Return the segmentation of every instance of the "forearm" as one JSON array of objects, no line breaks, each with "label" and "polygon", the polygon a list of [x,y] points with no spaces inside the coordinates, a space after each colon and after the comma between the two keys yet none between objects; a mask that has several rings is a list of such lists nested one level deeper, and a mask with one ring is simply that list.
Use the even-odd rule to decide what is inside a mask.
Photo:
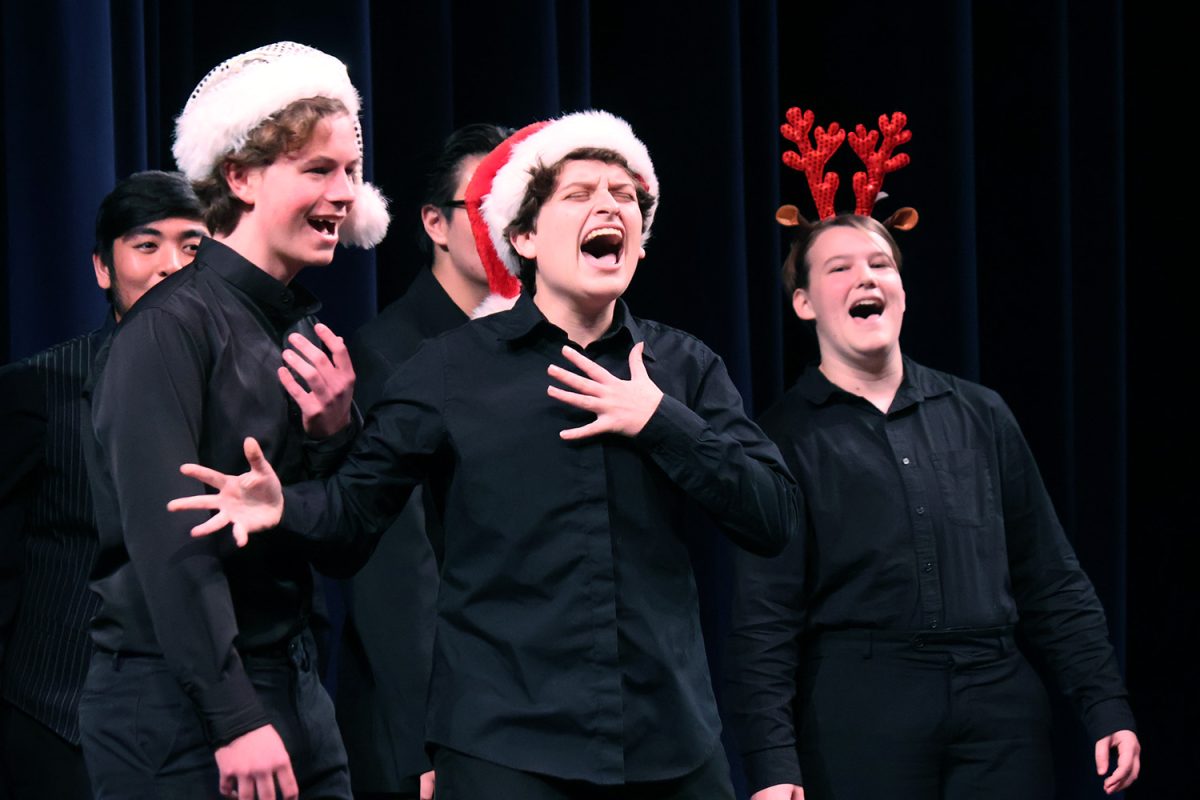
[{"label": "forearm", "polygon": [[637,439],[651,457],[677,485],[702,506],[736,544],[752,552],[768,555],[780,552],[792,535],[798,523],[797,488],[776,450],[753,424],[743,418],[735,429],[718,430],[701,416],[674,398],[665,395],[658,408]]},{"label": "forearm", "polygon": [[741,552],[734,554],[735,587],[732,608],[732,626],[726,649],[724,704],[734,738],[743,759],[751,792],[776,784],[801,784],[795,720],[804,618],[802,604],[803,540],[794,540],[779,557],[767,559]]}]

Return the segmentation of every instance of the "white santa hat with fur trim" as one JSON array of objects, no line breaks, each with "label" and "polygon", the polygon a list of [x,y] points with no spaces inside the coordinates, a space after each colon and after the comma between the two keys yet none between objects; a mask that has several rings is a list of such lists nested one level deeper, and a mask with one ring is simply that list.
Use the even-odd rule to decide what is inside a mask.
[{"label": "white santa hat with fur trim", "polygon": [[648,151],[625,120],[602,110],[588,110],[529,125],[514,133],[480,162],[466,190],[466,205],[476,244],[487,273],[491,294],[472,316],[481,316],[511,307],[519,292],[520,260],[504,233],[518,215],[535,168],[552,166],[574,151],[582,148],[611,150],[621,155],[634,175],[654,199],[643,226],[643,242],[648,240],[658,200],[659,185]]},{"label": "white santa hat with fur trim", "polygon": [[340,101],[354,120],[360,160],[354,175],[355,200],[339,233],[342,243],[370,249],[385,237],[389,221],[387,202],[377,188],[363,180],[361,158],[363,151],[359,95],[350,81],[346,67],[339,59],[311,47],[293,42],[278,42],[232,57],[210,71],[195,88],[177,120],[173,153],[179,169],[193,182],[209,177],[222,158],[243,148],[250,133],[272,115],[298,100],[322,96]]}]

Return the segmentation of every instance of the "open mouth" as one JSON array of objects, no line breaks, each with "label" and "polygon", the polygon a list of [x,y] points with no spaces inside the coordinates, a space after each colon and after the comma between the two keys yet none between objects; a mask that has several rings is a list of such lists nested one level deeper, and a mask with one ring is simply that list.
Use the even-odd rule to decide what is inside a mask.
[{"label": "open mouth", "polygon": [[884,309],[882,302],[872,299],[867,299],[856,302],[849,311],[851,317],[859,319],[867,319],[873,316],[877,316],[882,314]]},{"label": "open mouth", "polygon": [[336,223],[332,220],[316,218],[308,218],[308,224],[316,230],[326,236],[335,236],[337,231]]},{"label": "open mouth", "polygon": [[612,227],[602,227],[590,231],[585,237],[580,249],[584,253],[604,264],[615,265],[620,261],[624,238],[624,234],[620,229]]}]

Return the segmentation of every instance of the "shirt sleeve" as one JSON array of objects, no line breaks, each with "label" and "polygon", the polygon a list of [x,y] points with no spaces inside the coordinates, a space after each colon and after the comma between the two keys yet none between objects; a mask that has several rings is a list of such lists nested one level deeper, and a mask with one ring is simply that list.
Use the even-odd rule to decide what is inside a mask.
[{"label": "shirt sleeve", "polygon": [[358,569],[369,557],[382,534],[404,506],[413,489],[422,482],[447,438],[444,416],[444,367],[440,342],[434,340],[423,346],[387,383],[383,396],[372,408],[350,455],[329,480],[305,482],[284,488],[284,509],[280,527],[310,543],[343,546],[342,574]]},{"label": "shirt sleeve", "polygon": [[1135,725],[1109,634],[1104,612],[1093,587],[1078,562],[1060,524],[1033,457],[1011,411],[1002,402],[996,412],[1001,470],[1002,503],[1012,588],[1018,606],[1021,629],[1031,643],[1043,653],[1060,686],[1078,712],[1092,741]]},{"label": "shirt sleeve", "polygon": [[110,476],[117,498],[124,545],[143,592],[158,644],[168,665],[196,707],[210,741],[217,747],[269,722],[233,644],[238,630],[221,556],[222,537],[191,538],[189,530],[209,516],[205,511],[168,513],[166,506],[169,499],[203,493],[205,486],[179,473],[179,464],[197,462],[207,381],[203,342],[198,342],[173,316],[154,308],[128,318],[115,336],[104,371],[93,396],[93,422],[105,472]]},{"label": "shirt sleeve", "polygon": [[741,398],[720,359],[709,352],[695,395],[688,404],[667,394],[636,439],[662,470],[712,517],[738,546],[763,555],[779,554],[797,526],[797,488],[777,449],[744,413]]},{"label": "shirt sleeve", "polygon": [[802,784],[795,727],[797,686],[801,655],[801,639],[805,624],[803,577],[805,573],[807,538],[802,532],[790,541],[782,554],[770,559],[739,551],[734,554],[734,590],[730,633],[725,652],[723,705],[748,778],[750,793],[779,784]]}]

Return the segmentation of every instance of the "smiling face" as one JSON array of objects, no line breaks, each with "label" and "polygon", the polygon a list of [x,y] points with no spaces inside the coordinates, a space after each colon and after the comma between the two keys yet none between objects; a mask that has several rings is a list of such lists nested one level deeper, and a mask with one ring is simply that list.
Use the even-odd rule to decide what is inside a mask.
[{"label": "smiling face", "polygon": [[111,264],[105,264],[100,255],[93,255],[93,264],[97,282],[101,289],[110,290],[115,316],[119,320],[146,291],[193,260],[201,238],[208,232],[199,220],[177,217],[171,217],[136,226],[112,241]]},{"label": "smiling face", "polygon": [[642,212],[638,204],[637,187],[626,167],[594,160],[572,160],[564,163],[554,190],[541,206],[531,231],[512,235],[513,248],[524,258],[536,261],[535,302],[551,318],[548,308],[560,308],[573,314],[596,315],[609,310],[626,289],[644,252],[642,248]]},{"label": "smiling face", "polygon": [[807,253],[808,275],[807,288],[796,288],[793,297],[793,306],[797,316],[815,323],[823,368],[830,361],[842,366],[871,371],[896,364],[900,358],[899,339],[905,307],[905,295],[900,275],[888,244],[880,235],[855,227],[830,227],[818,234]]},{"label": "smiling face", "polygon": [[233,194],[249,207],[225,241],[242,255],[273,276],[287,282],[304,267],[329,264],[338,241],[338,230],[352,207],[355,187],[353,175],[360,160],[354,122],[346,113],[321,119],[304,147],[281,155],[268,165],[243,167],[231,165],[225,177]]}]

